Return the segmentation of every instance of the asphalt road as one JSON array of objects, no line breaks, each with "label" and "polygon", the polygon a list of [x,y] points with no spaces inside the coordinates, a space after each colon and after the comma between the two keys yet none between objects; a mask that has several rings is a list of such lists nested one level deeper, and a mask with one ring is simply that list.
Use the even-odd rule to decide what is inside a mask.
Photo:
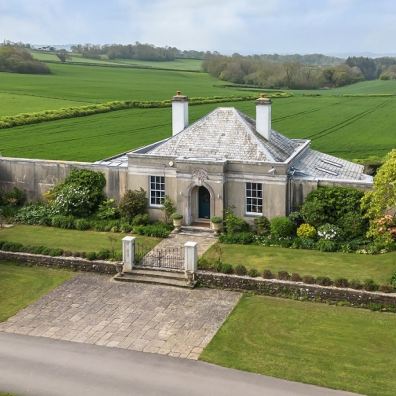
[{"label": "asphalt road", "polygon": [[125,396],[140,395],[183,396],[206,395],[281,396],[302,395],[307,396],[320,395],[325,396],[350,395],[352,394],[272,378],[220,367],[202,362],[175,358],[153,354],[42,338],[0,333],[0,390],[14,393],[20,396]]}]

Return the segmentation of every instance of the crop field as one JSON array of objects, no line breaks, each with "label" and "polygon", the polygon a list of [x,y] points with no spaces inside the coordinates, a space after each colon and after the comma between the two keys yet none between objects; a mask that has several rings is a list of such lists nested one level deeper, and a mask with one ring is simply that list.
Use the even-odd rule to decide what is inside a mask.
[{"label": "crop field", "polygon": [[59,64],[49,64],[53,74],[49,75],[33,75],[10,73],[0,73],[0,92],[40,96],[48,98],[64,99],[76,101],[96,103],[114,100],[158,100],[169,99],[178,90],[185,91],[191,96],[239,95],[242,93],[234,89],[219,88],[219,81],[205,73],[200,73],[176,71],[90,66]]},{"label": "crop field", "polygon": [[[0,73],[0,116],[97,103],[113,100],[157,100],[168,99],[179,89],[190,97],[241,95],[245,90],[235,87],[221,87],[227,84],[217,80],[204,73],[112,67],[103,67],[50,63],[52,75],[25,75],[13,73]],[[396,81],[368,81],[337,89],[316,91],[321,96],[302,96],[303,92],[294,92],[294,97],[273,100],[273,128],[292,138],[311,138],[313,148],[348,159],[364,159],[370,157],[381,157],[396,146],[396,96],[365,96],[350,97],[341,95],[350,94],[362,95],[396,93]],[[78,118],[61,120],[0,130],[0,153],[5,156],[87,161],[99,160],[152,142],[169,136],[171,128],[171,108],[157,109],[130,109]],[[253,101],[190,106],[190,123],[219,106],[234,106],[254,117],[255,107]],[[196,60],[180,60],[192,67]]]},{"label": "crop field", "polygon": [[[100,59],[86,58],[74,53],[69,61],[73,62],[86,63],[90,64],[95,63],[99,65],[122,65],[146,67],[157,68],[184,70],[200,71],[202,62],[201,60],[193,59],[176,59],[173,61],[146,61],[131,59]],[[60,62],[59,58],[55,54],[37,51],[32,51],[33,58],[43,61]]]},{"label": "crop field", "polygon": [[[86,161],[98,160],[168,137],[171,132],[171,108],[161,109],[130,109],[78,118],[55,121],[0,130],[1,141],[0,152],[5,156]],[[396,98],[310,97],[294,97],[273,100],[273,128],[292,138],[312,138],[312,147],[325,152],[348,159],[360,159],[372,156],[383,156],[395,146],[396,138],[395,118],[396,110]],[[253,102],[236,102],[230,103],[190,106],[190,123],[219,106],[233,106],[254,117],[255,107]]]}]

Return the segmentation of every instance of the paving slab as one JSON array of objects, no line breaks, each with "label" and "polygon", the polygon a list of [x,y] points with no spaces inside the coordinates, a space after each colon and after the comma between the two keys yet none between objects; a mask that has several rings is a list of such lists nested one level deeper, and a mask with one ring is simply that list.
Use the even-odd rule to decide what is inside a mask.
[{"label": "paving slab", "polygon": [[182,289],[173,287],[147,284],[113,282],[109,276],[93,274],[79,274],[6,321],[0,324],[0,331],[11,333],[20,334],[106,346],[196,359],[215,334],[240,298],[240,293],[213,289]]}]

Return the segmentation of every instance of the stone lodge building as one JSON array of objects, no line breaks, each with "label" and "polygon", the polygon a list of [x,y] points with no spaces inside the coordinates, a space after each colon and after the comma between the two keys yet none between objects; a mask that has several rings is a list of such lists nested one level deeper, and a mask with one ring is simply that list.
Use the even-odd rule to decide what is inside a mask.
[{"label": "stone lodge building", "polygon": [[251,222],[255,217],[264,215],[270,218],[287,214],[298,207],[310,191],[320,186],[331,186],[336,185],[367,189],[372,188],[372,177],[363,173],[363,166],[310,149],[310,141],[305,139],[290,139],[273,130],[271,126],[271,100],[260,97],[256,102],[256,119],[254,120],[232,107],[219,107],[189,126],[188,117],[188,98],[178,92],[172,102],[172,136],[142,148],[94,163],[84,163],[6,158],[0,158],[0,187],[7,189],[16,186],[25,190],[30,199],[39,199],[43,193],[65,177],[72,168],[87,168],[102,171],[107,179],[106,194],[118,199],[128,190],[143,188],[148,193],[149,215],[155,220],[163,217],[161,206],[165,195],[169,196],[183,216],[183,222],[188,225],[206,222],[213,216],[222,216],[224,208],[231,207],[235,214]]}]

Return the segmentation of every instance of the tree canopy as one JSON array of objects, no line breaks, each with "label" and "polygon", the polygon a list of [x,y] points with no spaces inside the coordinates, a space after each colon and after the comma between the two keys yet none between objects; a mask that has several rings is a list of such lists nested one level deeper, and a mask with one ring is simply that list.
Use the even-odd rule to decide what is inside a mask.
[{"label": "tree canopy", "polygon": [[49,74],[50,70],[47,65],[33,58],[29,51],[21,47],[15,47],[7,45],[2,45],[4,46],[0,46],[0,71],[13,72],[17,73],[38,74]]}]

